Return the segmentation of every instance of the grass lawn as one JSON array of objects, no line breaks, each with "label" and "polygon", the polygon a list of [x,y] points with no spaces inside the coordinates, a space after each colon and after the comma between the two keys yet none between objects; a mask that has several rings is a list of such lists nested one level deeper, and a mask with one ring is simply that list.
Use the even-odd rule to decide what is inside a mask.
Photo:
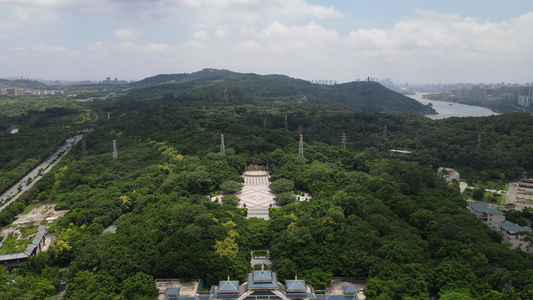
[{"label": "grass lawn", "polygon": [[254,258],[261,257],[267,257],[267,251],[265,250],[254,250],[253,252],[253,256]]},{"label": "grass lawn", "polygon": [[37,206],[35,204],[31,204],[27,206],[26,207],[22,213],[21,214],[21,215],[25,215],[27,214]]},{"label": "grass lawn", "polygon": [[264,264],[257,264],[253,266],[253,270],[256,271],[261,270],[263,265],[263,270],[268,270],[268,265]]},{"label": "grass lawn", "polygon": [[21,232],[21,238],[26,238],[36,233],[38,229],[38,226],[30,226],[28,227],[18,227],[18,228]]},{"label": "grass lawn", "polygon": [[0,254],[6,254],[22,252],[24,251],[26,247],[31,241],[28,239],[23,239],[21,240],[17,239],[17,236],[13,234],[9,234],[5,239],[0,250]]},{"label": "grass lawn", "polygon": [[4,240],[0,249],[0,254],[6,254],[22,252],[26,249],[27,245],[30,244],[33,239],[33,235],[37,232],[39,226],[30,226],[26,227],[17,227],[20,231],[20,235],[12,233],[7,236]]}]

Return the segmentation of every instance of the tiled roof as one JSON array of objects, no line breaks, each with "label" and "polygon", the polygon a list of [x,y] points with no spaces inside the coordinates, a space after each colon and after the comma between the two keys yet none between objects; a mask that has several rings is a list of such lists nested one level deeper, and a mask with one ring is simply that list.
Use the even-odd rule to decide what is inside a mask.
[{"label": "tiled roof", "polygon": [[356,286],[354,285],[349,285],[347,286],[343,286],[344,292],[345,293],[347,294],[358,293],[358,290]]},{"label": "tiled roof", "polygon": [[252,277],[253,275],[253,282],[271,282],[272,280],[272,272],[270,271],[266,271],[263,270],[259,271],[254,271]]},{"label": "tiled roof", "polygon": [[474,210],[478,212],[495,215],[501,215],[504,213],[491,205],[487,203],[481,202],[473,202],[468,205]]},{"label": "tiled roof", "polygon": [[533,231],[531,228],[527,227],[522,227],[512,222],[505,220],[500,223],[500,227],[505,230],[511,233],[516,233],[524,231],[532,232]]},{"label": "tiled roof", "polygon": [[294,279],[296,280],[286,280],[286,288],[287,292],[297,292],[306,291],[306,285],[304,280],[300,280]]},{"label": "tiled roof", "polygon": [[219,284],[219,292],[233,292],[237,293],[238,291],[239,282],[237,281],[232,281],[229,280],[225,281],[220,281]]},{"label": "tiled roof", "polygon": [[356,295],[330,295],[326,298],[329,300],[356,300],[358,299]]},{"label": "tiled roof", "polygon": [[269,289],[278,287],[277,286],[277,281],[276,274],[270,271],[260,270],[262,271],[253,271],[253,273],[249,273],[248,279],[249,287],[250,288],[254,289],[259,288],[265,288]]},{"label": "tiled roof", "polygon": [[165,295],[178,295],[180,290],[180,288],[167,288],[165,291]]}]

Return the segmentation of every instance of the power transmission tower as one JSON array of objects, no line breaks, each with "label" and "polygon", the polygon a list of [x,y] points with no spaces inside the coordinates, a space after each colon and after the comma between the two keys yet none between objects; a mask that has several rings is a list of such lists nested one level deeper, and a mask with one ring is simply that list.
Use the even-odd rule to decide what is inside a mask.
[{"label": "power transmission tower", "polygon": [[82,157],[86,157],[87,155],[86,145],[86,141],[84,140],[82,140]]},{"label": "power transmission tower", "polygon": [[481,146],[481,134],[479,133],[478,137],[476,150],[480,150]]},{"label": "power transmission tower", "polygon": [[345,151],[346,149],[346,145],[347,139],[345,133],[343,133],[341,139],[342,150]]},{"label": "power transmission tower", "polygon": [[387,139],[387,124],[385,124],[384,127],[383,135],[384,139]]},{"label": "power transmission tower", "polygon": [[118,154],[116,144],[116,140],[113,140],[113,160],[116,160],[118,158]]},{"label": "power transmission tower", "polygon": [[50,144],[46,135],[45,136],[44,141],[45,139],[45,144],[46,146],[50,146]]},{"label": "power transmission tower", "polygon": [[287,130],[288,130],[288,119],[287,114],[285,114],[284,125],[284,129]]},{"label": "power transmission tower", "polygon": [[227,92],[227,88],[225,86],[224,95],[224,99],[227,104],[228,101]]},{"label": "power transmission tower", "polygon": [[301,156],[305,155],[303,153],[303,138],[302,134],[300,134],[299,147],[298,155],[299,154]]},{"label": "power transmission tower", "polygon": [[263,126],[265,130],[267,127],[267,121],[265,117],[263,120]]},{"label": "power transmission tower", "polygon": [[224,136],[225,135],[221,134],[221,140],[220,149],[220,153],[225,153],[226,151],[225,149]]}]

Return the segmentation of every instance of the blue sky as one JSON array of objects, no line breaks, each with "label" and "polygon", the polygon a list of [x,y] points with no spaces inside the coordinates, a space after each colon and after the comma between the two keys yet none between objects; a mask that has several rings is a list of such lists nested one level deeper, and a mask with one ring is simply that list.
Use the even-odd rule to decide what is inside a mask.
[{"label": "blue sky", "polygon": [[0,0],[0,77],[22,76],[26,78],[88,80],[101,80],[108,76],[126,80],[136,80],[162,73],[189,73],[205,68],[215,68],[262,74],[281,74],[304,79],[326,79],[346,82],[371,76],[380,79],[388,77],[398,84],[408,83],[503,82],[520,83],[533,82],[533,0],[461,0],[379,0],[325,1],[319,0]]}]

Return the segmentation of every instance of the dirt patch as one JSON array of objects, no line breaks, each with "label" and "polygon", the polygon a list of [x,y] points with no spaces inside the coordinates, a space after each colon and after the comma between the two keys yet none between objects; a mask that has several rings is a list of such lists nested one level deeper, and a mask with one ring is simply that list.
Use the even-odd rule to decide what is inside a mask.
[{"label": "dirt patch", "polygon": [[17,219],[12,223],[12,227],[13,226],[31,223],[36,226],[41,224],[42,221],[45,220],[49,223],[65,215],[69,211],[67,210],[56,211],[54,208],[56,204],[55,203],[51,203],[47,204],[38,205],[32,210],[28,214],[22,215],[17,216]]}]

